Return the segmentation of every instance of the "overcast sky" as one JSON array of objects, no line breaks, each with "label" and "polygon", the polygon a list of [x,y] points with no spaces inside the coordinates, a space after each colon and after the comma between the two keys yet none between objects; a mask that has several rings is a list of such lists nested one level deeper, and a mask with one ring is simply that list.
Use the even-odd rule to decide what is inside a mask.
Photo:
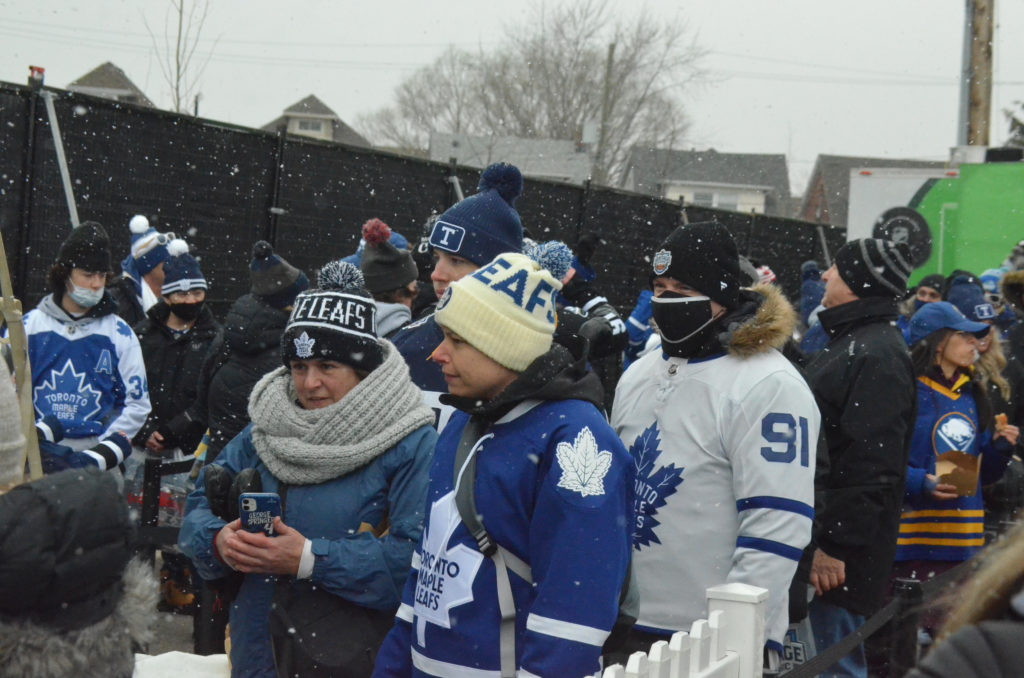
[{"label": "overcast sky", "polygon": [[[961,0],[647,0],[646,8],[660,19],[684,19],[708,54],[701,64],[708,75],[706,84],[679,92],[693,121],[689,147],[722,151],[787,154],[794,193],[800,193],[819,153],[944,160],[955,143],[965,1]],[[527,2],[496,3],[477,0],[289,0],[213,0],[199,47],[200,58],[209,57],[201,82],[200,116],[258,128],[279,115],[283,109],[313,92],[348,122],[390,103],[394,87],[418,67],[429,63],[451,43],[469,49],[494,49],[502,26],[525,18]],[[170,107],[170,91],[146,23],[161,43],[168,29],[167,0],[0,0],[0,80],[24,84],[30,64],[46,67],[46,84],[61,88],[103,62],[112,61],[160,107]],[[1006,124],[1001,110],[1024,98],[1024,0],[997,0],[992,146],[1006,139]],[[614,12],[637,12],[641,2],[614,2]]]}]

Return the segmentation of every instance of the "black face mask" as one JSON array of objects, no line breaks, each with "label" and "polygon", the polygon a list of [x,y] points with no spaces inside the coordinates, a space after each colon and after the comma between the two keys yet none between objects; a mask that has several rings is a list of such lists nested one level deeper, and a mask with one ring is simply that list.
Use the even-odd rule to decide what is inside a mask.
[{"label": "black face mask", "polygon": [[689,297],[673,292],[664,292],[660,296],[651,298],[652,315],[662,337],[662,349],[665,354],[673,357],[688,358],[696,354],[705,344],[715,331],[714,322],[715,318],[712,312],[710,298],[702,296]]},{"label": "black face mask", "polygon": [[195,303],[186,303],[168,304],[172,313],[185,322],[192,322],[198,318],[204,305],[203,301]]}]

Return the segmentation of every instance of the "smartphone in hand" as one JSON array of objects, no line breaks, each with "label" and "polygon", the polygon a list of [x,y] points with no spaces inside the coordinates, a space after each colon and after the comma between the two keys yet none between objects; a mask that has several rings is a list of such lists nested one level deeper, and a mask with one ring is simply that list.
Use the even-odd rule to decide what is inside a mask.
[{"label": "smartphone in hand", "polygon": [[281,501],[279,495],[275,493],[244,493],[239,496],[239,515],[242,528],[253,533],[263,532],[269,536],[275,536],[273,525],[274,517],[281,516]]}]

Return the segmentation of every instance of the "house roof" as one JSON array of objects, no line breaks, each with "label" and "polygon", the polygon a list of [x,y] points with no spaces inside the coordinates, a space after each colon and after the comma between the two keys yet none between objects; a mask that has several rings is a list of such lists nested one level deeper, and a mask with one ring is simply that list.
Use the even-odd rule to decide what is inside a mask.
[{"label": "house roof", "polygon": [[147,106],[154,107],[153,103],[126,75],[122,70],[111,62],[105,62],[84,75],[68,84],[66,89],[129,102]]},{"label": "house roof", "polygon": [[281,126],[285,126],[289,118],[297,117],[304,118],[327,118],[332,126],[332,140],[337,143],[368,148],[371,147],[371,143],[338,117],[336,113],[314,95],[310,95],[285,109],[282,115],[261,127],[262,130],[276,132]]},{"label": "house roof", "polygon": [[829,215],[829,220],[832,225],[846,227],[849,200],[850,170],[858,168],[942,168],[946,166],[946,162],[908,159],[897,159],[851,156],[822,155],[818,156],[804,195],[799,214],[803,215],[806,210],[820,179]]},{"label": "house roof", "polygon": [[589,153],[580,149],[574,141],[512,137],[473,136],[463,134],[431,133],[428,154],[430,160],[445,162],[454,157],[459,164],[482,168],[499,161],[511,162],[526,176],[582,184],[591,174],[592,159]]},{"label": "house roof", "polygon": [[662,185],[669,183],[698,183],[743,186],[754,186],[771,187],[775,199],[781,202],[789,197],[789,179],[785,154],[771,154],[721,153],[713,149],[689,151],[651,148],[636,146],[631,150],[629,175],[632,179],[632,190],[651,195],[662,195]]},{"label": "house roof", "polygon": [[284,110],[284,115],[301,115],[306,114],[318,117],[328,117],[340,119],[338,115],[330,108],[314,95],[310,95],[290,106]]}]

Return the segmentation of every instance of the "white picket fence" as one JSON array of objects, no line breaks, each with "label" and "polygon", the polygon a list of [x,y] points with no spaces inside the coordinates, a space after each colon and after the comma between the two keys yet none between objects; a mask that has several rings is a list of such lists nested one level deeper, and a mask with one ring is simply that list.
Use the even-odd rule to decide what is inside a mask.
[{"label": "white picket fence", "polygon": [[708,588],[707,593],[709,619],[694,621],[689,632],[677,632],[667,641],[656,641],[648,653],[636,652],[629,659],[625,667],[615,664],[593,678],[759,678],[762,674],[765,606],[769,591],[761,588],[739,583],[732,583]]}]

